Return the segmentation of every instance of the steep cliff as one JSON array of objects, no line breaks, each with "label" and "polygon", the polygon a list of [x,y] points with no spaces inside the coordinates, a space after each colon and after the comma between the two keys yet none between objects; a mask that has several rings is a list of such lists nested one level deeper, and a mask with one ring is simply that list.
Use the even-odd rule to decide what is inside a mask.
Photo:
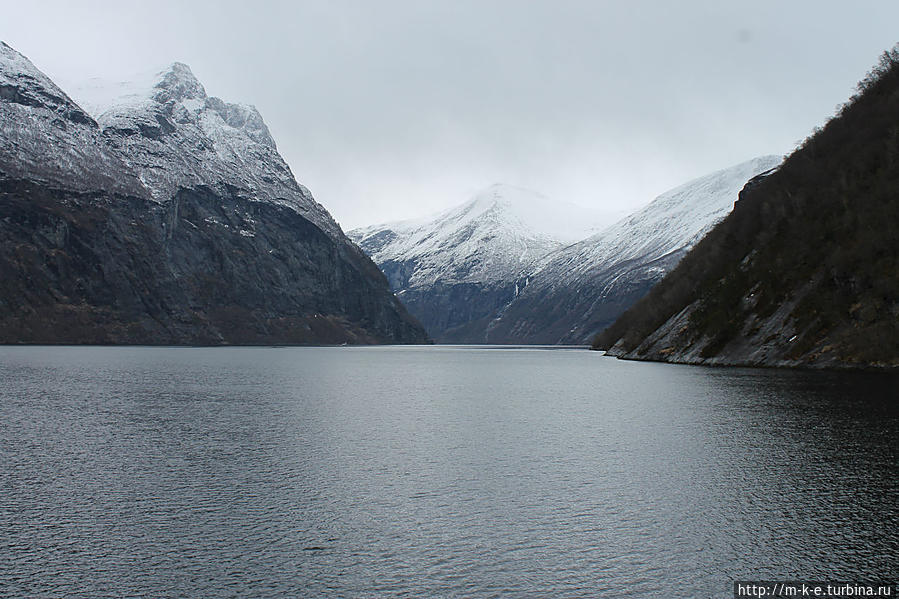
[{"label": "steep cliff", "polygon": [[294,180],[256,109],[210,98],[185,65],[173,64],[140,91],[112,101],[95,120],[24,57],[0,43],[0,279],[0,343],[110,343],[181,344],[426,342],[426,333],[394,297],[378,268],[345,236],[323,208]]}]

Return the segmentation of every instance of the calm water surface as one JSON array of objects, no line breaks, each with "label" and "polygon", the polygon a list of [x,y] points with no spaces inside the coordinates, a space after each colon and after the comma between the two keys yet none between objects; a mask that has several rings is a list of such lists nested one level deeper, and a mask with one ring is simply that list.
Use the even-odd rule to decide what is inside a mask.
[{"label": "calm water surface", "polygon": [[899,458],[899,381],[892,376],[706,368],[622,362],[589,351],[444,347],[318,348],[70,348],[4,347],[0,357],[0,595],[12,597],[288,597],[460,596],[581,597],[730,597],[734,579],[885,579],[899,575]]}]

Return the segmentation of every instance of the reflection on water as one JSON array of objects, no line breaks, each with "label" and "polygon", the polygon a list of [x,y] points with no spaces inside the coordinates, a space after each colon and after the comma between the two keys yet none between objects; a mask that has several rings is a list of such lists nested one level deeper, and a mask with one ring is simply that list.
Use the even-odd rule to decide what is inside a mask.
[{"label": "reflection on water", "polygon": [[330,348],[25,348],[0,348],[0,596],[264,597],[389,595],[430,596],[730,596],[734,579],[881,579],[893,576],[899,557],[899,486],[897,378],[885,375],[704,368],[623,362],[580,350],[493,349],[452,347]]}]

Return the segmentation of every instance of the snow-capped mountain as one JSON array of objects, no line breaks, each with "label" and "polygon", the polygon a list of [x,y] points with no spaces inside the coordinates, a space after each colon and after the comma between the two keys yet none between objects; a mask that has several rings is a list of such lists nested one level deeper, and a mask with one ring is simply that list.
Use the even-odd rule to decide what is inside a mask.
[{"label": "snow-capped mountain", "polygon": [[176,63],[145,83],[126,87],[91,84],[93,118],[21,54],[0,42],[0,307],[0,343],[103,343],[180,344],[394,342],[425,342],[426,334],[394,297],[379,269],[348,240],[330,216],[292,176],[257,110],[209,97],[186,65]]},{"label": "snow-capped mountain", "polygon": [[[586,343],[640,297],[677,264],[681,257],[732,209],[741,188],[750,179],[777,166],[782,158],[768,155],[696,179],[663,194],[642,209],[597,233],[583,213],[575,209],[562,210],[538,194],[504,186],[493,186],[469,202],[435,218],[356,229],[348,233],[382,268],[399,297],[439,343]],[[578,235],[580,225],[580,241],[565,243]]]},{"label": "snow-capped mountain", "polygon": [[475,195],[470,201],[430,218],[371,226],[350,231],[349,235],[380,264],[392,262],[414,263],[414,268],[398,289],[431,285],[439,281],[446,283],[507,281],[514,278],[550,251],[561,247],[564,241],[575,241],[591,230],[591,223],[597,218],[587,210],[575,205],[552,201],[538,193],[509,185],[495,184]]},{"label": "snow-capped mountain", "polygon": [[[182,63],[174,63],[165,69],[124,82],[108,82],[95,78],[72,88],[72,96],[92,112],[110,143],[119,150],[158,202],[169,201],[179,188],[206,186],[213,189],[236,188],[251,201],[265,201],[289,206],[333,236],[342,237],[339,227],[324,208],[315,201],[308,189],[297,183],[290,169],[278,152],[275,142],[257,109],[250,105],[230,103],[208,95],[188,66]],[[166,169],[158,168],[161,162],[166,164]]]},{"label": "snow-capped mountain", "polygon": [[496,184],[475,195],[470,201],[430,218],[371,226],[353,230],[348,233],[375,261],[387,276],[392,288],[438,341],[451,329],[492,314],[494,310],[512,300],[527,283],[529,274],[540,260],[549,253],[597,229],[601,219],[599,215],[577,205],[552,201],[536,192],[512,186]]},{"label": "snow-capped mountain", "polygon": [[108,146],[102,138],[102,131],[94,119],[89,115],[26,58],[4,43],[0,41],[0,100],[4,109],[0,112],[0,132],[3,142],[0,146],[0,167],[10,176],[31,178],[48,184],[61,185],[80,191],[110,190],[143,197],[147,192],[135,174],[124,162],[121,155]]},{"label": "snow-capped mountain", "polygon": [[778,156],[764,156],[713,173],[684,184],[661,195],[645,207],[598,234],[548,255],[531,273],[530,285],[487,326],[484,340],[490,342],[565,343],[586,343],[645,293],[677,264],[683,255],[731,211],[740,191],[749,180],[776,167],[783,158]]}]

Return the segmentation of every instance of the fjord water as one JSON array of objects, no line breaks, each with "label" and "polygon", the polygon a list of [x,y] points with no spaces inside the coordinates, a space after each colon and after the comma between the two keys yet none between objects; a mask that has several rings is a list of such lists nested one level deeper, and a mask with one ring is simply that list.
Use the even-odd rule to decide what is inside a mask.
[{"label": "fjord water", "polygon": [[106,597],[208,597],[377,596],[730,597],[734,579],[872,580],[895,577],[899,554],[899,487],[897,378],[885,375],[708,368],[617,361],[586,350],[458,347],[282,348],[146,348],[0,347],[0,596]]}]

